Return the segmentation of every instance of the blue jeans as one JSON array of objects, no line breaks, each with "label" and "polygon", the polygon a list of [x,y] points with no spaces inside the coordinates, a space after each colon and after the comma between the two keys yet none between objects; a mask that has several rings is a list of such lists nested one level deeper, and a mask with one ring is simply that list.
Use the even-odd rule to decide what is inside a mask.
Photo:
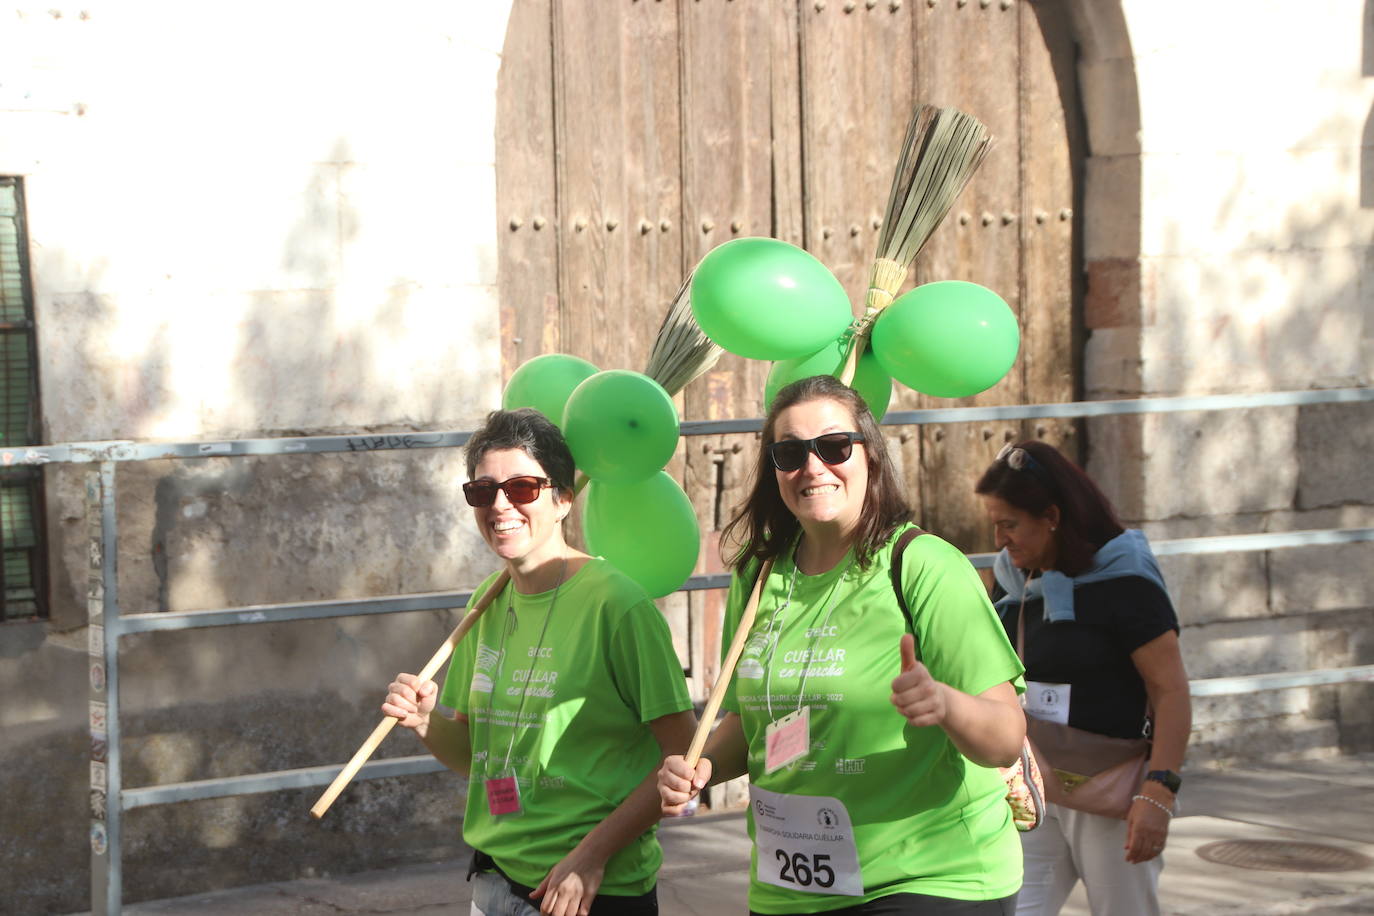
[{"label": "blue jeans", "polygon": [[[473,892],[470,916],[539,916],[539,905],[528,898],[529,888],[513,884],[501,872],[494,870],[476,870],[478,862],[474,860],[474,870],[470,876]],[[610,895],[596,895],[590,909],[592,916],[656,916],[658,910],[656,888],[641,896],[629,897]]]},{"label": "blue jeans", "polygon": [[479,872],[472,877],[472,901],[470,916],[539,916],[539,908],[529,900],[518,896],[512,887],[500,874],[491,871]]}]

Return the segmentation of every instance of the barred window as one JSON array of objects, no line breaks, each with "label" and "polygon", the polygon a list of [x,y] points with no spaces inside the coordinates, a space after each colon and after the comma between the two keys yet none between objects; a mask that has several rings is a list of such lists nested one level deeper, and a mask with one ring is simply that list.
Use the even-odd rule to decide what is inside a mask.
[{"label": "barred window", "polygon": [[[40,443],[36,346],[22,179],[0,176],[0,448],[11,449]],[[41,468],[9,466],[0,468],[0,582],[0,622],[38,618],[48,615]]]}]

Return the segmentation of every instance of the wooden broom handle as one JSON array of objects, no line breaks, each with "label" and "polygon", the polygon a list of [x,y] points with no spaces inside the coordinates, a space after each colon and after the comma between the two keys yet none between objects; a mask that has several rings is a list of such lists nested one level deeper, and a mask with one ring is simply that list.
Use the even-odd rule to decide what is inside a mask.
[{"label": "wooden broom handle", "polygon": [[[383,740],[400,720],[393,716],[385,716],[359,748],[311,809],[310,814],[317,819],[322,817],[364,764],[376,750]],[[504,570],[475,606],[470,609],[416,677],[421,682],[432,679],[440,667],[446,662],[457,645],[466,635],[491,602],[502,590],[509,580],[509,572]]]},{"label": "wooden broom handle", "polygon": [[773,562],[770,558],[763,564],[747,605],[738,625],[728,652],[703,712],[685,759],[688,766],[695,768],[699,760],[730,681],[754,621],[763,585],[771,571]]}]

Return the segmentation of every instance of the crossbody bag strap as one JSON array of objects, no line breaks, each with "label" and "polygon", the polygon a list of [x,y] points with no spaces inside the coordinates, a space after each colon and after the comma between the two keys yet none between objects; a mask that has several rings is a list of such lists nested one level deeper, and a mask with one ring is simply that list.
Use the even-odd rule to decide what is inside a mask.
[{"label": "crossbody bag strap", "polygon": [[907,545],[916,538],[929,532],[917,528],[912,528],[906,530],[897,540],[892,549],[890,568],[893,589],[903,614],[911,623],[912,636],[916,641],[915,651],[920,658],[919,636],[915,632],[915,623],[905,599],[902,586],[902,556]]},{"label": "crossbody bag strap", "polygon": [[1017,639],[1016,652],[1024,667],[1025,660],[1024,646],[1025,634],[1025,607],[1029,583],[1032,576],[1028,573],[1023,584],[1023,590],[1018,615]]}]

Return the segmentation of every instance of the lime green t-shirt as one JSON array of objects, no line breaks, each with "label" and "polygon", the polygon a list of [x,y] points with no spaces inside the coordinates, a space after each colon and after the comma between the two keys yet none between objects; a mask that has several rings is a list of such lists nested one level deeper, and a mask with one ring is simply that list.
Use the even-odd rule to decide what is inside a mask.
[{"label": "lime green t-shirt", "polygon": [[[814,803],[827,826],[835,824],[832,798],[846,809],[862,879],[862,897],[818,892],[819,862],[803,859],[799,870],[776,849],[788,889],[759,880],[759,838],[756,820],[775,797],[758,794],[751,805],[749,828],[754,845],[748,906],[759,913],[825,912],[901,892],[970,900],[998,899],[1016,893],[1022,881],[1021,850],[998,771],[967,761],[939,727],[912,728],[890,702],[892,681],[900,671],[900,638],[912,629],[893,593],[890,564],[894,536],[861,571],[850,556],[822,575],[796,574],[791,555],[779,557],[763,589],[755,621],[723,706],[740,714],[749,747],[749,775],[753,786],[777,794],[827,797]],[[914,621],[919,657],[937,680],[974,696],[1008,680],[1023,692],[1022,669],[976,573],[964,555],[943,540],[927,534],[908,543],[902,559],[903,592]],[[765,773],[766,726],[801,705],[810,707],[810,752],[769,775]],[[734,576],[728,600],[724,642],[728,646],[743,612],[754,572]],[[817,825],[801,823],[802,835]]]},{"label": "lime green t-shirt", "polygon": [[[647,722],[693,708],[665,619],[639,586],[603,559],[591,559],[557,591],[521,596],[509,584],[454,653],[438,702],[468,716],[473,755],[463,832],[467,844],[490,855],[512,881],[534,887],[579,841],[618,806],[660,761],[660,748]],[[662,853],[652,828],[610,858],[600,893],[637,896],[653,888]],[[518,782],[523,813],[497,818],[489,813],[484,778],[505,768],[507,757]],[[475,599],[494,583],[493,575],[474,594]]]}]

